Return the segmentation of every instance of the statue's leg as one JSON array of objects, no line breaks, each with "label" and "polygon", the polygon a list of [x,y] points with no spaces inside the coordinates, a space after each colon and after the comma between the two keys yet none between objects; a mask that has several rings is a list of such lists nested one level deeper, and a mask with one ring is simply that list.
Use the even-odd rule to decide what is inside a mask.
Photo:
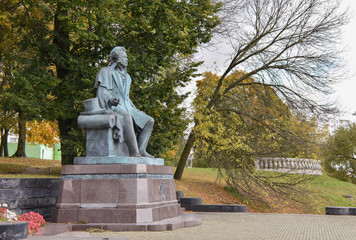
[{"label": "statue's leg", "polygon": [[123,128],[124,137],[128,147],[129,151],[129,155],[133,157],[140,157],[137,141],[134,129],[133,120],[131,115],[130,114],[121,112],[120,115],[122,116],[123,122]]},{"label": "statue's leg", "polygon": [[145,126],[144,127],[140,132],[138,136],[138,141],[139,151],[141,155],[141,156],[154,158],[153,157],[153,156],[147,153],[146,150],[149,139],[150,138],[154,123],[154,119],[150,117],[149,118],[149,119]]}]

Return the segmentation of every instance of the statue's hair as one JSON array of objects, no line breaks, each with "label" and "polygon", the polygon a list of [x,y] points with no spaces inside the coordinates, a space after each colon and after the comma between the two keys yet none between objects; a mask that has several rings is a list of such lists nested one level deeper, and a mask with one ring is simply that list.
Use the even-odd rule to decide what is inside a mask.
[{"label": "statue's hair", "polygon": [[125,47],[121,46],[118,46],[114,47],[111,51],[109,55],[109,57],[110,63],[112,60],[112,58],[115,53],[124,52],[126,53],[126,51]]}]

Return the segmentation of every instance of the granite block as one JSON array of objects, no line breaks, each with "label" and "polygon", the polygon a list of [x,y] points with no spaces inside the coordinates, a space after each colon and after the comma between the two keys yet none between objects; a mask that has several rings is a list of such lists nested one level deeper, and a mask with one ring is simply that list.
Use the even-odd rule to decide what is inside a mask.
[{"label": "granite block", "polygon": [[49,188],[55,189],[59,189],[60,184],[60,180],[58,179],[46,179],[46,187]]},{"label": "granite block", "polygon": [[66,209],[60,208],[62,209],[53,209],[52,216],[53,221],[59,223],[64,223],[71,222],[73,223],[78,221],[78,209]]},{"label": "granite block", "polygon": [[21,179],[17,178],[12,178],[14,179],[8,178],[3,178],[2,180],[1,178],[0,185],[0,189],[12,189],[21,187]]},{"label": "granite block", "polygon": [[60,185],[60,189],[58,197],[58,201],[61,203],[78,203],[79,205],[80,199],[80,189],[81,187],[80,180],[61,180]]},{"label": "granite block", "polygon": [[152,165],[147,165],[147,171],[148,173],[157,174],[162,174],[173,175],[174,173],[174,169],[175,168],[166,166]]},{"label": "granite block", "polygon": [[148,201],[148,195],[149,191],[147,181],[147,179],[137,179],[137,184],[136,199],[137,199],[136,203],[147,203]]},{"label": "granite block", "polygon": [[119,192],[119,187],[118,180],[114,179],[90,179],[86,180],[80,180],[81,185],[80,190],[81,191],[80,196],[80,202],[83,203],[116,203],[118,198]]},{"label": "granite block", "polygon": [[136,212],[136,223],[142,223],[149,222],[153,222],[153,218],[152,209],[150,208],[146,209],[137,209]]},{"label": "granite block", "polygon": [[0,200],[4,200],[15,199],[22,198],[23,192],[21,190],[17,189],[0,189]]},{"label": "granite block", "polygon": [[326,207],[326,215],[349,215],[349,207]]},{"label": "granite block", "polygon": [[27,189],[23,189],[22,192],[22,197],[25,198],[29,198],[34,196],[39,197],[44,197],[51,196],[51,193],[49,189],[43,188],[29,188]]},{"label": "granite block", "polygon": [[137,219],[136,218],[136,209],[119,209],[115,212],[117,213],[117,218],[116,222],[119,223],[136,223]]},{"label": "granite block", "polygon": [[19,221],[17,222],[0,222],[0,239],[5,240],[12,240],[23,239],[27,238],[27,232],[28,224],[27,222]]},{"label": "granite block", "polygon": [[61,171],[62,175],[71,174],[80,174],[81,172],[82,166],[80,165],[63,165]]},{"label": "granite block", "polygon": [[350,207],[349,210],[349,215],[356,215],[356,208],[352,207]]},{"label": "granite block", "polygon": [[184,207],[195,205],[201,205],[202,203],[202,199],[200,198],[181,198],[180,201],[181,206]]},{"label": "granite block", "polygon": [[152,219],[153,221],[157,221],[160,220],[159,215],[159,208],[157,207],[153,208],[152,209]]},{"label": "granite block", "polygon": [[44,187],[48,188],[46,179],[43,179],[38,178],[34,179],[21,179],[22,184],[21,184],[23,188],[44,188]]},{"label": "granite block", "polygon": [[121,179],[118,184],[119,186],[118,203],[137,203],[137,179]]},{"label": "granite block", "polygon": [[111,223],[116,222],[117,218],[117,212],[115,208],[79,208],[78,213],[78,218],[86,219],[90,223]]},{"label": "granite block", "polygon": [[247,212],[246,206],[244,205],[216,205],[203,204],[199,205],[189,205],[185,206],[185,209],[189,211],[200,212]]}]

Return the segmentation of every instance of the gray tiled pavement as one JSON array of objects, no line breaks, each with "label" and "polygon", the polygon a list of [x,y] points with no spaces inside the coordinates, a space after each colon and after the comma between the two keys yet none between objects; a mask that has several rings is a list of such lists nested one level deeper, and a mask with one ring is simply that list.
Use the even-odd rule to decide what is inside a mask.
[{"label": "gray tiled pavement", "polygon": [[209,240],[227,240],[231,239],[236,240],[289,240],[352,240],[356,239],[356,216],[307,215],[273,214],[236,213],[204,213],[205,217],[202,225],[190,228],[177,229],[173,231],[155,232],[113,232],[95,233],[91,234],[82,232],[68,232],[58,235],[43,237],[30,237],[29,240],[56,239],[81,239],[134,240],[139,239],[170,240],[189,239],[196,240],[200,239]]}]

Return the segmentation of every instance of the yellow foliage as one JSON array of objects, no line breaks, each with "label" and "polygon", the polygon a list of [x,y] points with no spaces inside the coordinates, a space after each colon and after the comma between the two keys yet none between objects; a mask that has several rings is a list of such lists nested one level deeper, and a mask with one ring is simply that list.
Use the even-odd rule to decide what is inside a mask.
[{"label": "yellow foliage", "polygon": [[39,122],[35,120],[33,121],[27,122],[27,142],[33,144],[37,143],[47,145],[52,145],[56,143],[59,143],[59,131],[57,122],[47,121],[46,120]]},{"label": "yellow foliage", "polygon": [[220,90],[222,96],[212,109],[207,109],[206,107],[214,93],[219,80],[219,76],[210,72],[206,72],[202,80],[197,81],[197,95],[194,101],[196,126],[194,130],[197,138],[197,150],[208,155],[206,152],[223,154],[223,156],[234,156],[233,161],[237,161],[236,156],[256,156],[260,154],[272,154],[293,157],[316,157],[319,148],[314,143],[318,141],[321,136],[318,131],[317,122],[313,119],[299,119],[290,112],[289,108],[279,97],[273,88],[255,82],[250,78],[246,79],[230,91],[224,92],[225,89],[245,74],[241,71],[236,71],[226,77]]}]

